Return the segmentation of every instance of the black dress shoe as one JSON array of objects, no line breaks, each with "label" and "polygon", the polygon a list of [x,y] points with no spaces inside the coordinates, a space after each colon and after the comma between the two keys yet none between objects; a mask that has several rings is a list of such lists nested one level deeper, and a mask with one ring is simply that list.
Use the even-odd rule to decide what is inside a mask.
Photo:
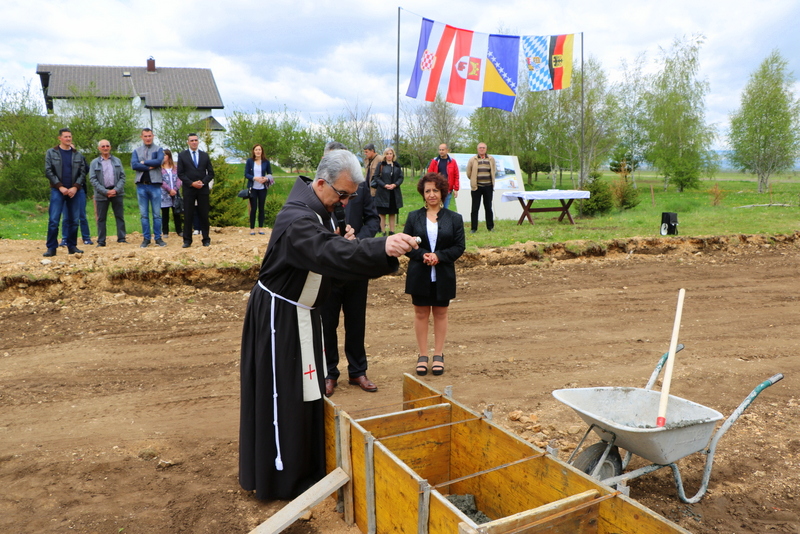
[{"label": "black dress shoe", "polygon": [[54,248],[50,248],[44,253],[43,254],[44,257],[52,257],[56,255],[56,249]]},{"label": "black dress shoe", "polygon": [[98,241],[97,243],[97,247],[104,247],[107,245],[105,244],[107,243]]},{"label": "black dress shoe", "polygon": [[211,240],[209,239],[205,240],[203,240],[202,245],[202,246],[206,247],[210,246]]},{"label": "black dress shoe", "polygon": [[325,382],[325,396],[328,397],[332,396],[337,385],[337,380],[335,379],[327,379],[326,377]]},{"label": "black dress shoe", "polygon": [[182,248],[187,248],[191,247],[192,244],[193,243],[184,241],[182,245]]},{"label": "black dress shoe", "polygon": [[84,252],[76,247],[68,247],[68,254],[82,253]]},{"label": "black dress shoe", "polygon": [[379,388],[364,375],[354,378],[350,378],[348,382],[351,385],[357,385],[363,390],[367,392],[376,392]]}]

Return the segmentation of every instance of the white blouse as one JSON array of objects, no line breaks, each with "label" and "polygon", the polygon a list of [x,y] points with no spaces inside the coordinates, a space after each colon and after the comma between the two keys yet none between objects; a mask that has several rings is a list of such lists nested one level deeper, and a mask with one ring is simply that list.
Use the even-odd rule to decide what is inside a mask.
[{"label": "white blouse", "polygon": [[[438,234],[438,222],[434,222],[426,217],[426,228],[427,232],[428,240],[431,246],[431,252],[435,251]],[[436,270],[435,266],[431,266],[431,281],[436,283]]]}]

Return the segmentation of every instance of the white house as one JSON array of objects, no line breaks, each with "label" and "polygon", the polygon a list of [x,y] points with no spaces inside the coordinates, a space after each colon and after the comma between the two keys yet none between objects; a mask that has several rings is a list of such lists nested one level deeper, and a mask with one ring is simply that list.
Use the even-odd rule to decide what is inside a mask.
[{"label": "white house", "polygon": [[157,68],[155,60],[151,57],[147,60],[146,67],[65,65],[39,64],[36,71],[40,78],[45,101],[48,112],[58,115],[68,109],[70,100],[91,89],[97,97],[129,97],[132,104],[140,110],[141,127],[152,127],[157,139],[161,111],[177,104],[196,107],[203,118],[198,121],[198,129],[202,130],[201,125],[208,125],[212,133],[214,152],[222,152],[224,137],[224,129],[212,114],[214,109],[225,109],[215,81],[211,69],[197,68]]}]

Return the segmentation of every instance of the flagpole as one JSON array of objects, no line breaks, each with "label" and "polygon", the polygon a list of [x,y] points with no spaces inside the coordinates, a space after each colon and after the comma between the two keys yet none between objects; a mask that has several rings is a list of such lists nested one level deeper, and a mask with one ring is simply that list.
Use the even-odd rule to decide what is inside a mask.
[{"label": "flagpole", "polygon": [[584,181],[584,161],[585,157],[584,150],[584,141],[585,130],[584,109],[585,100],[584,91],[585,78],[584,59],[584,32],[581,32],[581,137],[580,160],[580,181]]},{"label": "flagpole", "polygon": [[401,7],[398,6],[397,38],[397,56],[396,89],[396,119],[395,140],[394,147],[395,151],[399,151],[399,109],[400,87],[399,76],[400,78],[400,25]]}]

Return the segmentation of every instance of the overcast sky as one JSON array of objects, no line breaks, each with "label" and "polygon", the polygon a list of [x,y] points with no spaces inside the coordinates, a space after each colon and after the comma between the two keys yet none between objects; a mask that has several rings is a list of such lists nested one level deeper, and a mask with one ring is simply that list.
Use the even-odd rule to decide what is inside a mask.
[{"label": "overcast sky", "polygon": [[[202,67],[212,69],[226,109],[214,113],[221,118],[232,112],[289,108],[309,119],[340,114],[347,105],[391,116],[395,109],[396,91],[398,5],[376,0],[264,0],[180,1],[60,0],[4,0],[0,9],[0,81],[11,89],[29,82],[39,92],[40,84],[35,72],[37,63],[96,65],[144,66],[151,55],[159,67]],[[659,47],[668,47],[676,37],[700,33],[707,37],[701,51],[701,76],[711,84],[707,100],[707,120],[725,130],[728,113],[739,106],[740,94],[749,76],[774,47],[780,50],[796,74],[800,73],[800,2],[796,0],[770,0],[763,2],[736,0],[602,0],[511,0],[503,2],[463,0],[411,0],[402,5],[400,36],[400,93],[404,96],[417,46],[421,16],[474,31],[520,35],[543,35],[584,32],[584,55],[597,57],[612,80],[618,79],[621,61],[645,53],[650,64],[657,59]]]}]

